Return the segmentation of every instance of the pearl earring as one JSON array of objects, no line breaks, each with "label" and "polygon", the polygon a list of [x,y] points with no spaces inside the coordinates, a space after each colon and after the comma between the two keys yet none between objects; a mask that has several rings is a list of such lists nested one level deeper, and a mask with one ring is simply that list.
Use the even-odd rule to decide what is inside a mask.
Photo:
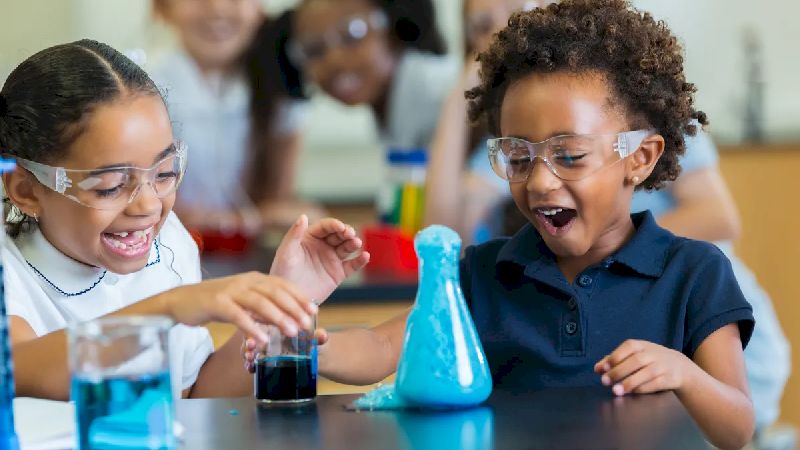
[{"label": "pearl earring", "polygon": [[631,182],[635,185],[638,185],[640,180],[638,176],[635,176],[631,178]]}]

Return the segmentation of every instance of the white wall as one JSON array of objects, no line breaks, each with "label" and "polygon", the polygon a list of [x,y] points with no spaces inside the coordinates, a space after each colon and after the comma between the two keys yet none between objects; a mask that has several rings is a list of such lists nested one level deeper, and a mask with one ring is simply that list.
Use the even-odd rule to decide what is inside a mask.
[{"label": "white wall", "polygon": [[[757,2],[742,0],[633,0],[635,5],[666,21],[685,45],[687,77],[698,86],[697,106],[708,113],[712,123],[712,132],[718,141],[735,142],[742,138],[743,111],[746,88],[742,31],[748,27],[754,29],[764,44],[765,106],[765,128],[769,139],[775,141],[800,140],[800,50],[800,27],[795,23],[800,14],[800,2],[793,0],[764,0]],[[56,43],[87,37],[105,41],[123,50],[159,48],[170,40],[163,27],[153,25],[150,16],[150,2],[146,0],[0,0],[0,81],[20,61],[37,50]],[[314,100],[308,121],[307,148],[301,161],[300,190],[310,196],[347,198],[372,196],[382,177],[381,155],[369,113],[361,108],[344,108],[325,98]],[[440,22],[449,41],[458,46],[461,0],[436,0]],[[263,0],[272,11],[290,6],[298,0]]]},{"label": "white wall", "polygon": [[745,96],[745,53],[742,35],[746,29],[753,29],[763,44],[763,72],[765,79],[765,131],[770,141],[800,140],[800,27],[797,20],[800,15],[800,2],[793,0],[763,0],[756,2],[748,0],[633,0],[637,6],[666,21],[685,45],[687,77],[699,87],[696,106],[708,113],[712,123],[712,131],[718,140],[734,142],[742,138],[744,100]]}]

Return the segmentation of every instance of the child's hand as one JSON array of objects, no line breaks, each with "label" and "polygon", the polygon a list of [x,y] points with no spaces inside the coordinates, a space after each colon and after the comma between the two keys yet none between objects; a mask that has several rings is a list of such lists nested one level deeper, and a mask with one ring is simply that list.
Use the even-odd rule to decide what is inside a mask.
[{"label": "child's hand", "polygon": [[251,272],[174,288],[163,294],[167,310],[171,317],[178,322],[189,325],[201,325],[213,321],[220,321],[234,324],[246,335],[255,336],[258,341],[265,343],[267,338],[256,322],[277,325],[287,336],[295,336],[300,329],[311,327],[311,316],[317,313],[318,308],[295,287],[288,282],[277,277],[255,272]]},{"label": "child's hand", "polygon": [[[336,219],[326,218],[309,227],[307,218],[304,214],[295,223],[286,234],[278,249],[270,271],[272,275],[279,276],[302,288],[305,294],[319,304],[327,298],[344,279],[360,269],[369,261],[369,254],[361,251],[363,242],[357,237],[354,229]],[[351,256],[357,252],[357,256]]]},{"label": "child's hand", "polygon": [[594,367],[595,372],[602,375],[601,380],[604,385],[609,386],[613,385],[612,390],[614,394],[619,396],[630,393],[652,393],[667,390],[676,390],[684,386],[684,380],[691,371],[694,365],[690,359],[680,352],[644,340],[627,340],[610,354],[600,360]]},{"label": "child's hand", "polygon": [[[244,366],[247,371],[251,373],[255,373],[255,362],[257,351],[257,341],[249,337],[244,339],[241,349],[242,356],[244,361]],[[317,341],[317,345],[324,345],[328,339],[328,335],[326,329],[319,329],[315,330],[315,338]]]}]

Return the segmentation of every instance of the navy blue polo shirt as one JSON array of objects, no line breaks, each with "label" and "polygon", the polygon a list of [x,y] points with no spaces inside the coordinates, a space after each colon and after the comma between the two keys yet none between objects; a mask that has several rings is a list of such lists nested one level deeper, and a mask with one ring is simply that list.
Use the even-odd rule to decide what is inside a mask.
[{"label": "navy blue polo shirt", "polygon": [[642,339],[680,351],[691,358],[704,339],[716,330],[730,323],[738,323],[744,348],[750,338],[754,324],[751,308],[740,290],[727,257],[712,244],[678,237],[657,225],[652,215],[648,211],[631,215],[636,231],[632,238],[610,257],[580,273],[573,284],[568,282],[557,266],[554,256],[533,226],[528,224],[514,236],[467,248],[461,263],[461,285],[490,366],[495,386],[514,389],[600,385],[600,378],[593,370],[593,365],[627,339]]}]

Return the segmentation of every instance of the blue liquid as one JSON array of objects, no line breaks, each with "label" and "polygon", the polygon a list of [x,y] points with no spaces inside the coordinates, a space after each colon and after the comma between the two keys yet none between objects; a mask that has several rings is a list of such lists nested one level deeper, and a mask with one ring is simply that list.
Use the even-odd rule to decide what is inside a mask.
[{"label": "blue liquid", "polygon": [[395,416],[399,426],[405,434],[406,442],[401,442],[400,448],[412,450],[492,450],[494,446],[494,414],[490,407],[483,406],[474,408],[443,411],[420,410],[399,412]]},{"label": "blue liquid", "polygon": [[[4,298],[3,271],[0,264],[0,450],[19,450],[19,443],[15,431],[12,404],[15,396],[15,387],[13,375],[13,366],[8,329],[8,324]],[[5,161],[0,159],[0,165]],[[0,194],[3,188],[0,185]],[[0,166],[0,172],[2,172],[2,166]],[[3,236],[0,236],[1,243]]]},{"label": "blue liquid", "polygon": [[415,304],[408,318],[402,353],[397,372],[396,391],[400,397],[413,405],[437,408],[455,408],[476,405],[486,400],[491,393],[492,383],[487,361],[460,287],[459,277],[460,237],[452,230],[443,226],[433,225],[418,233],[414,244],[420,260],[420,281]]},{"label": "blue liquid", "polygon": [[72,381],[72,397],[76,404],[76,413],[78,425],[78,448],[82,450],[143,449],[175,449],[175,441],[173,433],[174,411],[169,372],[159,374],[133,377],[108,378],[99,381],[77,378]]},{"label": "blue liquid", "polygon": [[268,357],[256,361],[256,373],[254,378],[256,399],[274,401],[294,401],[309,400],[315,398],[317,394],[317,374],[311,356],[306,356],[281,355],[283,356]]}]

